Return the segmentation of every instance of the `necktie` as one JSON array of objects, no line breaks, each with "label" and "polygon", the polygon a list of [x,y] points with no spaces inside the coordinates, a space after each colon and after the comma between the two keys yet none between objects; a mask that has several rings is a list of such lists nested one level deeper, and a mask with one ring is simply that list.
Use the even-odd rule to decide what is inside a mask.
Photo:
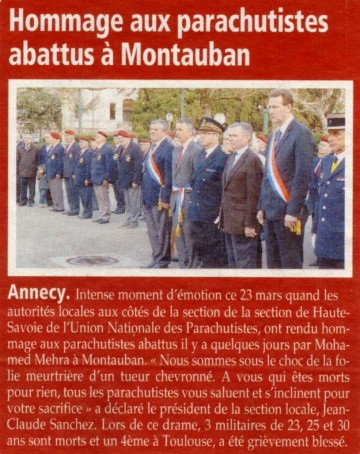
[{"label": "necktie", "polygon": [[228,179],[232,169],[236,161],[236,152],[235,152],[229,157],[228,162],[226,168],[226,176],[225,174],[226,180]]},{"label": "necktie", "polygon": [[335,156],[332,163],[331,169],[331,173],[334,172],[337,167],[339,163],[339,160],[337,156]]},{"label": "necktie", "polygon": [[198,162],[198,164],[201,164],[206,158],[206,154],[205,150],[202,150],[199,155]]},{"label": "necktie", "polygon": [[276,133],[276,139],[275,146],[275,150],[278,151],[278,147],[281,140],[282,134],[281,130],[279,128]]},{"label": "necktie", "polygon": [[183,146],[180,146],[177,157],[175,165],[175,168],[178,168],[179,165],[183,154]]}]

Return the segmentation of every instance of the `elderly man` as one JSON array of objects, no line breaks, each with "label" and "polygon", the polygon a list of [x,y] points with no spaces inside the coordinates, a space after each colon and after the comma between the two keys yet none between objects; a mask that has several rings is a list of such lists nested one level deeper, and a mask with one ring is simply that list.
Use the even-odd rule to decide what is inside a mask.
[{"label": "elderly man", "polygon": [[244,122],[231,124],[228,130],[229,143],[233,154],[228,160],[222,177],[222,197],[220,221],[220,226],[224,231],[228,263],[230,268],[252,269],[257,268],[257,256],[259,225],[256,217],[257,213],[257,208],[263,174],[262,165],[257,155],[250,148],[253,134],[253,130],[250,124]]},{"label": "elderly man", "polygon": [[170,246],[171,226],[170,199],[172,187],[172,156],[173,146],[167,138],[167,123],[162,119],[151,121],[150,130],[151,146],[145,158],[145,166],[142,186],[143,206],[148,230],[148,234],[152,250],[152,261],[145,267],[156,269],[163,268],[167,268],[171,260],[171,244]]},{"label": "elderly man", "polygon": [[318,258],[319,269],[344,269],[344,264],[345,252],[344,248],[345,236],[345,116],[342,114],[331,114],[327,119],[329,138],[329,143],[333,153],[323,158],[321,164],[320,172],[318,180],[319,202],[316,210],[315,217],[317,226],[316,230],[315,253]]},{"label": "elderly man", "polygon": [[95,136],[95,146],[91,166],[91,180],[94,186],[94,189],[99,207],[99,217],[92,221],[101,224],[105,224],[109,223],[111,213],[110,210],[109,183],[113,170],[114,161],[113,159],[111,147],[107,144],[107,134],[102,131],[98,131]]},{"label": "elderly man", "polygon": [[75,131],[67,128],[64,132],[65,143],[64,160],[63,171],[63,175],[69,208],[69,210],[66,214],[70,216],[74,216],[79,214],[80,204],[80,200],[79,189],[75,182],[75,170],[78,157],[80,151],[80,147],[77,141],[75,141]]},{"label": "elderly man", "polygon": [[24,142],[17,147],[17,161],[19,170],[20,182],[20,200],[19,205],[23,206],[27,205],[31,208],[34,204],[37,168],[39,161],[39,151],[35,144],[32,141],[32,134],[25,134],[23,138]]},{"label": "elderly man", "polygon": [[224,130],[222,125],[210,117],[203,117],[200,121],[198,130],[200,139],[200,143],[204,149],[200,153],[193,175],[191,183],[192,191],[191,190],[188,212],[188,219],[190,222],[190,234],[193,240],[193,250],[192,254],[189,258],[189,268],[195,268],[201,266],[204,268],[223,268],[227,267],[227,262],[225,245],[223,233],[219,229],[216,223],[220,209],[222,189],[222,175],[228,156],[222,149],[220,143],[220,137]]},{"label": "elderly man", "polygon": [[264,225],[266,246],[267,264],[268,268],[298,269],[303,267],[304,208],[311,171],[312,158],[315,152],[315,144],[310,130],[295,119],[292,113],[294,101],[293,95],[289,90],[281,89],[271,91],[268,106],[269,114],[275,128],[268,141],[266,170],[262,186],[259,205],[258,219],[260,223]]},{"label": "elderly man", "polygon": [[187,213],[191,189],[191,181],[201,148],[193,139],[195,129],[193,123],[190,119],[184,118],[177,121],[175,127],[175,133],[180,145],[173,149],[172,164],[172,186],[171,207],[173,214],[173,231],[175,244],[178,256],[179,264],[179,268],[186,268],[189,263],[189,257],[192,256],[193,241],[189,229],[190,224],[187,218]]},{"label": "elderly man", "polygon": [[138,221],[141,211],[141,191],[140,187],[142,178],[142,164],[141,151],[139,145],[132,140],[129,133],[123,130],[116,132],[122,147],[119,153],[117,162],[118,178],[117,182],[118,190],[123,192],[125,202],[126,218],[126,222],[120,227],[128,229],[133,229],[138,227]]},{"label": "elderly man", "polygon": [[64,146],[60,143],[61,135],[57,132],[50,132],[50,142],[51,146],[49,150],[46,162],[46,169],[53,205],[50,211],[59,212],[64,212],[64,202],[62,182],[63,170],[63,164]]}]

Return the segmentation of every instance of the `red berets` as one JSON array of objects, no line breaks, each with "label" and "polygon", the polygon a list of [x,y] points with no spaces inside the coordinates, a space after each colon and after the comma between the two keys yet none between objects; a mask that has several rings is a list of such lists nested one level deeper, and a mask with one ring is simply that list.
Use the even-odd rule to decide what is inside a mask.
[{"label": "red berets", "polygon": [[102,135],[103,137],[108,138],[107,134],[105,132],[101,131],[97,131],[98,136],[99,135]]},{"label": "red berets", "polygon": [[78,140],[80,141],[84,141],[89,142],[89,140],[93,140],[94,139],[89,139],[85,137],[82,137]]},{"label": "red berets", "polygon": [[259,133],[256,135],[257,139],[258,139],[266,143],[268,142],[268,140],[267,138],[264,134],[260,133]]},{"label": "red berets", "polygon": [[146,138],[142,138],[144,139],[139,139],[139,141],[137,142],[142,143],[151,143],[151,140]]},{"label": "red berets", "polygon": [[58,132],[52,131],[54,132],[50,132],[50,136],[58,140],[62,139],[61,138],[61,136]]},{"label": "red berets", "polygon": [[64,132],[65,134],[70,135],[75,135],[75,131],[70,129],[66,129]]},{"label": "red berets", "polygon": [[132,133],[133,134],[129,134],[129,138],[134,139],[136,139],[136,135]]},{"label": "red berets", "polygon": [[321,136],[319,141],[322,142],[320,141],[329,142],[328,136]]},{"label": "red berets", "polygon": [[129,133],[124,130],[119,130],[115,135],[115,136],[119,136],[127,138],[130,138]]}]

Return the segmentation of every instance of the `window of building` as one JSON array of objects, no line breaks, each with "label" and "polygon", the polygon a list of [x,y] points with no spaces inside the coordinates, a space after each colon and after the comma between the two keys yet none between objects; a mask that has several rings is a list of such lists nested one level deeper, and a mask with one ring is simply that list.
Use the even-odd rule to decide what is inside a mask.
[{"label": "window of building", "polygon": [[110,120],[115,120],[116,118],[116,103],[110,103]]}]

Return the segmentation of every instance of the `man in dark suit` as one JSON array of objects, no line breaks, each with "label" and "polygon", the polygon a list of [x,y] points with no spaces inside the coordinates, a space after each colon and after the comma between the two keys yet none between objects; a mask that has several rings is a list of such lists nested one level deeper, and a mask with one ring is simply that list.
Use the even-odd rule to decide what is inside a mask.
[{"label": "man in dark suit", "polygon": [[20,206],[28,205],[30,207],[34,206],[35,196],[36,178],[38,162],[39,162],[39,150],[33,142],[32,135],[28,133],[24,135],[24,144],[17,147],[17,157],[20,179]]},{"label": "man in dark suit", "polygon": [[66,214],[70,216],[75,216],[79,214],[80,204],[80,198],[79,189],[75,182],[75,170],[78,156],[80,152],[80,147],[77,141],[75,141],[75,131],[67,128],[64,132],[65,142],[64,160],[63,171],[63,175],[69,208],[69,210]]},{"label": "man in dark suit", "polygon": [[232,154],[227,161],[222,180],[222,198],[220,220],[220,225],[225,234],[225,239],[228,263],[230,268],[252,269],[257,268],[257,256],[259,225],[256,217],[263,172],[261,162],[256,154],[249,148],[253,135],[253,130],[250,124],[243,122],[232,124],[227,131]]},{"label": "man in dark suit", "polygon": [[46,169],[53,206],[49,211],[60,212],[64,212],[64,203],[62,182],[63,170],[63,164],[64,146],[60,143],[61,135],[57,132],[50,132],[50,142],[51,146],[49,150],[46,162]]},{"label": "man in dark suit", "polygon": [[223,232],[221,232],[216,223],[220,210],[222,187],[222,175],[228,156],[222,149],[220,145],[220,137],[225,128],[221,124],[209,117],[203,117],[200,122],[198,131],[201,145],[204,147],[200,154],[192,177],[190,198],[188,210],[188,219],[190,222],[190,234],[193,240],[193,249],[192,256],[189,257],[189,268],[196,268],[200,266],[204,268],[223,268],[227,267],[227,262],[225,245]]},{"label": "man in dark suit", "polygon": [[186,268],[189,263],[189,256],[192,256],[193,241],[189,231],[189,222],[187,218],[187,213],[191,189],[191,182],[195,166],[198,160],[198,156],[201,150],[201,146],[193,140],[195,128],[193,122],[189,119],[184,118],[176,121],[175,131],[176,137],[180,145],[173,149],[172,160],[172,186],[171,207],[173,214],[173,231],[174,239],[179,261],[179,268]]},{"label": "man in dark suit", "polygon": [[259,222],[264,225],[268,268],[298,269],[303,267],[303,238],[305,214],[304,208],[311,171],[312,160],[315,153],[315,144],[310,130],[295,119],[292,113],[294,99],[290,90],[280,89],[271,91],[268,106],[269,114],[275,128],[268,141],[266,169],[261,191],[258,216]]},{"label": "man in dark suit", "polygon": [[107,134],[102,131],[98,131],[95,136],[95,146],[91,167],[91,180],[94,186],[94,189],[99,207],[99,217],[93,221],[101,224],[105,224],[109,223],[111,213],[110,210],[109,183],[113,170],[114,162],[113,160],[111,147],[107,144]]},{"label": "man in dark suit", "polygon": [[111,181],[116,202],[116,209],[111,212],[117,214],[121,214],[125,213],[125,203],[123,191],[118,189],[118,163],[119,155],[121,151],[122,147],[121,143],[121,139],[117,132],[113,135],[114,146],[112,150],[114,163],[113,176],[112,174]]},{"label": "man in dark suit", "polygon": [[120,130],[117,134],[122,147],[119,153],[117,162],[118,176],[117,182],[118,186],[118,190],[123,192],[125,203],[126,216],[126,221],[122,226],[123,228],[130,229],[137,228],[141,210],[141,190],[140,188],[142,176],[142,164],[141,151],[139,145],[132,141],[128,131]]},{"label": "man in dark suit", "polygon": [[343,269],[345,256],[345,142],[345,116],[342,114],[331,114],[327,119],[329,135],[329,143],[333,153],[323,158],[321,165],[318,181],[319,200],[316,209],[315,217],[316,229],[315,254],[318,258],[319,265],[319,269]]},{"label": "man in dark suit", "polygon": [[146,268],[167,268],[171,260],[171,249],[170,245],[171,227],[170,199],[172,187],[172,154],[173,146],[167,138],[166,132],[168,128],[167,123],[163,120],[153,120],[150,126],[150,130],[151,146],[145,158],[145,165],[142,186],[143,207],[147,225],[149,238],[152,250],[152,260]]},{"label": "man in dark suit", "polygon": [[91,182],[91,167],[93,155],[93,151],[89,147],[89,139],[85,137],[79,139],[80,153],[76,162],[75,175],[75,183],[79,190],[81,202],[83,207],[83,211],[82,215],[77,216],[82,219],[88,219],[92,218],[93,214],[93,208],[92,204],[93,194],[93,186]]}]

